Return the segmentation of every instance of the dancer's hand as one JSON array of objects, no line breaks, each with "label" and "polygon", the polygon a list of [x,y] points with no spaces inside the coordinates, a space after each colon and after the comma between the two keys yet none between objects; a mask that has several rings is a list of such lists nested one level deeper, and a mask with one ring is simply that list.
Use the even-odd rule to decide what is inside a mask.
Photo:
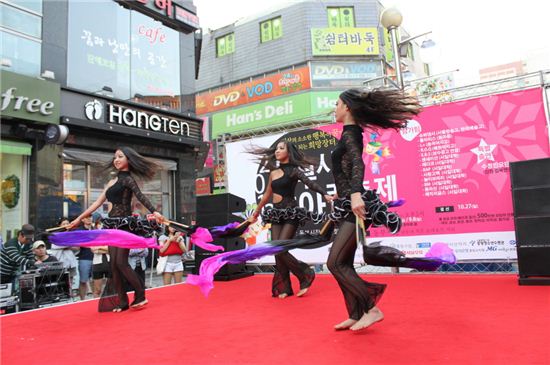
[{"label": "dancer's hand", "polygon": [[166,222],[166,218],[160,213],[158,211],[154,211],[153,214],[157,222],[157,223],[162,224]]},{"label": "dancer's hand", "polygon": [[260,213],[258,212],[260,211],[254,211],[254,212],[248,219],[249,222],[254,223],[256,222]]},{"label": "dancer's hand", "polygon": [[80,225],[81,221],[81,219],[82,218],[78,217],[75,219],[67,225],[62,225],[66,230],[70,230],[76,228]]},{"label": "dancer's hand", "polygon": [[330,195],[326,194],[328,195],[324,195],[324,199],[328,202],[333,202],[334,198],[334,196]]},{"label": "dancer's hand", "polygon": [[356,193],[351,194],[351,207],[354,214],[358,217],[364,220],[366,219],[366,217],[365,204],[363,200],[360,192],[356,192]]}]

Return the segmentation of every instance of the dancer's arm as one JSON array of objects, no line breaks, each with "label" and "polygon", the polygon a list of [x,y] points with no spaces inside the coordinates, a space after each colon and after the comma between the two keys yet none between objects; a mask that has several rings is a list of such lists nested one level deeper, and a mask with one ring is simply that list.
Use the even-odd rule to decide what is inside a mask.
[{"label": "dancer's arm", "polygon": [[150,201],[141,191],[135,179],[131,176],[126,176],[122,182],[124,186],[132,190],[133,193],[140,202],[154,215],[158,222],[162,222],[166,220],[165,219],[160,212],[157,211]]},{"label": "dancer's arm", "polygon": [[272,176],[270,172],[268,183],[265,191],[252,216],[252,217],[255,221],[258,217],[263,207],[269,202],[272,197],[273,194],[271,184],[272,180]]},{"label": "dancer's arm", "polygon": [[308,178],[303,171],[296,167],[295,167],[292,173],[310,189],[323,195],[324,199],[328,201],[332,201],[333,197],[327,193],[325,189],[323,189],[320,185],[313,181]]},{"label": "dancer's arm", "polygon": [[111,180],[107,186],[95,202],[87,209],[74,220],[66,226],[68,230],[73,229],[80,225],[82,219],[89,216],[103,204],[106,200],[106,192],[109,187],[113,185],[116,180]]},{"label": "dancer's arm", "polygon": [[341,135],[343,140],[351,158],[352,166],[352,175],[350,183],[351,187],[351,200],[352,210],[355,215],[363,219],[366,219],[365,205],[361,196],[364,189],[363,186],[363,181],[365,168],[362,156],[362,149],[360,144],[352,133],[345,132]]}]

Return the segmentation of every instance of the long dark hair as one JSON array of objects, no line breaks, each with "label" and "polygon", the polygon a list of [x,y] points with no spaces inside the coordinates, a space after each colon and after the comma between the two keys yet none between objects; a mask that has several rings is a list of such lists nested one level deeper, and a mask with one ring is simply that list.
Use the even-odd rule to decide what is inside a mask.
[{"label": "long dark hair", "polygon": [[[153,178],[156,172],[160,169],[160,165],[151,159],[145,157],[141,155],[132,148],[127,146],[118,147],[116,150],[120,150],[124,154],[128,160],[128,164],[129,172],[145,180],[149,180]],[[114,157],[105,167],[109,170],[115,169],[113,165]]]},{"label": "long dark hair", "polygon": [[407,120],[420,113],[422,108],[417,99],[411,96],[407,96],[401,90],[385,89],[375,89],[370,91],[358,89],[350,89],[340,93],[340,98],[344,104],[348,107],[355,122],[360,126],[364,128],[379,129],[377,128],[387,129],[392,128],[397,130],[406,127]]},{"label": "long dark hair", "polygon": [[292,142],[281,139],[270,147],[266,148],[255,146],[247,149],[247,152],[257,156],[257,162],[262,166],[270,170],[278,169],[277,161],[275,154],[277,147],[281,142],[285,144],[287,148],[289,157],[289,164],[295,165],[305,169],[310,169],[312,165],[317,167],[318,163],[315,159],[305,156],[303,152],[298,149]]}]

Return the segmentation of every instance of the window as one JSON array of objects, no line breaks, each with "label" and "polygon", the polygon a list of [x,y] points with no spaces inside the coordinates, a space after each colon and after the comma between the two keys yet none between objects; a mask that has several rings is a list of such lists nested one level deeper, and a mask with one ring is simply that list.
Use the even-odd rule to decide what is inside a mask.
[{"label": "window", "polygon": [[231,33],[224,36],[217,38],[216,39],[216,43],[217,57],[222,57],[229,54],[234,53],[235,49],[235,40],[234,33]]},{"label": "window", "polygon": [[354,14],[354,7],[328,7],[327,10],[328,19],[328,23],[329,27],[334,27],[338,28],[343,27],[355,27]]},{"label": "window", "polygon": [[261,43],[263,43],[283,37],[282,36],[282,22],[281,17],[276,17],[278,18],[271,19],[260,23],[260,31]]},{"label": "window", "polygon": [[[68,86],[94,93],[106,86],[113,88],[113,96],[123,100],[131,99],[135,102],[176,110],[181,108],[180,41],[178,32],[138,12],[128,10],[109,0],[99,0],[92,2],[69,2]],[[97,19],[105,20],[99,23]]]},{"label": "window", "polygon": [[[10,71],[31,76],[36,76],[40,75],[41,69],[41,41],[42,19],[41,14],[42,2],[36,0],[27,2],[14,4],[0,3],[0,55],[2,59],[7,59],[11,61]],[[30,10],[22,7],[22,6],[29,5]]]},{"label": "window", "polygon": [[409,58],[413,61],[415,60],[414,53],[414,48],[412,43],[410,41],[407,45],[407,58]]},{"label": "window", "polygon": [[429,64],[425,63],[424,64],[424,71],[427,76],[430,76],[430,69]]}]

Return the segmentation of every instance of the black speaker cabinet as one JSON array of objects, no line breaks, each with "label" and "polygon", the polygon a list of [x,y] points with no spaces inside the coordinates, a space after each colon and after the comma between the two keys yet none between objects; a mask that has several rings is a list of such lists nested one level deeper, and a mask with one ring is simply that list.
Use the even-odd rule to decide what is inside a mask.
[{"label": "black speaker cabinet", "polygon": [[216,213],[208,214],[197,214],[196,220],[196,224],[201,227],[205,227],[206,228],[216,226],[222,226],[228,224],[228,223],[239,222],[239,223],[244,221],[244,219],[231,213],[221,212]]},{"label": "black speaker cabinet", "polygon": [[550,285],[550,157],[545,159],[531,160],[514,162],[510,164],[515,227],[519,274],[519,285]]},{"label": "black speaker cabinet", "polygon": [[[218,273],[214,276],[214,280],[219,281],[225,281],[237,279],[253,275],[253,273],[246,271],[245,263],[239,264],[227,264],[222,267]],[[237,237],[231,238],[217,239],[210,243],[224,247],[224,252],[228,252],[243,249],[247,246],[246,245],[243,238]],[[198,274],[201,263],[206,259],[221,253],[220,251],[216,252],[212,252],[204,250],[199,247],[195,247],[195,267],[193,271],[194,274]]]},{"label": "black speaker cabinet", "polygon": [[226,193],[227,194],[222,194],[202,196],[197,196],[197,216],[200,216],[202,214],[210,214],[224,212],[229,213],[240,212],[244,212],[246,209],[246,201],[242,198],[232,194]]}]

